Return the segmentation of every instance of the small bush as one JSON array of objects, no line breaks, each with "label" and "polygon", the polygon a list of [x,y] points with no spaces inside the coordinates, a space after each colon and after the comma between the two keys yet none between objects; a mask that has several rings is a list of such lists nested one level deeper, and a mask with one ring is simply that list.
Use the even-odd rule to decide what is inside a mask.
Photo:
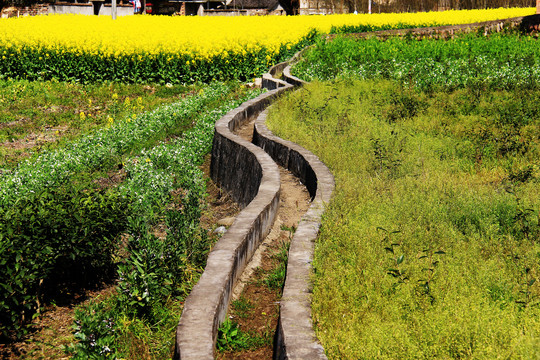
[{"label": "small bush", "polygon": [[87,283],[105,276],[113,264],[113,255],[117,247],[117,238],[126,225],[126,201],[114,192],[103,190],[81,190],[65,185],[58,188],[52,188],[19,200],[9,208],[0,208],[0,250],[3,255],[0,264],[0,314],[2,335],[22,336],[26,325],[38,308],[44,292],[53,293],[58,286],[75,281],[79,283]]}]

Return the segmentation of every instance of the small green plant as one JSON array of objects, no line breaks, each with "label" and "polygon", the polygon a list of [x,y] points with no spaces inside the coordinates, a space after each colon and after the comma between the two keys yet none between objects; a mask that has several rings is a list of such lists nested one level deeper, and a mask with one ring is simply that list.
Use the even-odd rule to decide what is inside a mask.
[{"label": "small green plant", "polygon": [[534,274],[529,267],[525,267],[522,276],[522,280],[523,280],[520,284],[520,288],[519,292],[521,295],[519,300],[516,300],[516,303],[524,308],[534,305],[538,305],[538,295],[532,291],[532,287],[536,282],[537,279]]},{"label": "small green plant", "polygon": [[250,332],[245,332],[240,329],[237,323],[227,318],[221,325],[218,331],[218,336],[216,345],[218,352],[247,350],[260,347],[268,343],[269,339],[267,337]]},{"label": "small green plant", "polygon": [[372,138],[371,141],[374,159],[373,166],[376,171],[380,174],[386,171],[391,177],[397,176],[402,163],[402,155],[404,146],[405,138],[399,138],[396,130],[391,130],[389,139],[386,141],[379,138]]},{"label": "small green plant", "polygon": [[263,281],[263,283],[271,289],[276,290],[282,290],[285,280],[287,267],[288,253],[290,242],[282,242],[277,252],[273,253],[272,257],[277,264],[275,268],[269,272]]},{"label": "small green plant", "polygon": [[534,166],[532,165],[528,165],[521,169],[515,170],[511,169],[513,168],[509,169],[509,173],[507,179],[511,184],[523,184],[535,179],[534,170]]},{"label": "small green plant", "polygon": [[535,209],[524,206],[522,200],[516,191],[516,186],[511,186],[506,188],[506,191],[515,197],[515,214],[513,217],[513,226],[511,231],[517,239],[524,239],[534,241],[536,242],[540,240],[540,212],[536,211]]},{"label": "small green plant", "polygon": [[242,295],[236,300],[232,301],[231,306],[233,310],[235,315],[242,319],[248,318],[252,313],[254,308],[254,306],[250,301],[250,300],[246,298]]},{"label": "small green plant", "polygon": [[390,254],[391,265],[386,271],[387,274],[393,277],[396,281],[394,285],[394,288],[401,284],[406,283],[409,279],[407,272],[403,269],[402,264],[405,260],[405,254],[401,253],[401,254],[397,251],[401,244],[400,242],[396,242],[393,235],[401,233],[402,232],[398,230],[390,231],[381,227],[377,227],[377,231],[382,231],[384,235],[382,241],[385,251]]},{"label": "small green plant", "polygon": [[426,104],[422,103],[416,96],[407,93],[397,92],[394,94],[392,94],[388,108],[386,111],[386,119],[389,123],[393,123],[401,121],[415,116],[424,109],[426,108]]},{"label": "small green plant", "polygon": [[437,267],[440,261],[439,259],[441,255],[447,254],[442,250],[438,250],[434,251],[431,247],[422,250],[422,253],[419,257],[420,260],[425,258],[425,265],[422,269],[422,278],[417,280],[416,292],[420,297],[424,297],[428,300],[430,305],[434,304],[436,300],[431,290],[431,284],[435,277]]},{"label": "small green plant", "polygon": [[284,231],[288,231],[290,234],[289,238],[290,237],[292,237],[296,231],[296,226],[294,226],[294,225],[290,227],[282,224],[280,227],[281,230]]},{"label": "small green plant", "polygon": [[116,357],[115,348],[115,343],[118,330],[117,327],[117,312],[113,301],[107,300],[103,301],[99,300],[92,302],[85,306],[80,307],[75,310],[75,319],[73,327],[74,335],[77,342],[66,347],[65,351],[72,356],[72,359],[113,359]]}]

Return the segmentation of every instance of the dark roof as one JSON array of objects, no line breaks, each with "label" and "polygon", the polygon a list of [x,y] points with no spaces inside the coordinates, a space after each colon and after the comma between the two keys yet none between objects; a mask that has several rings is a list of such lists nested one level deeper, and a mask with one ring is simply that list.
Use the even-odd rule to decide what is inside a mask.
[{"label": "dark roof", "polygon": [[231,8],[233,7],[239,9],[269,9],[273,8],[277,5],[278,1],[276,0],[233,0],[233,2],[229,3],[228,7]]}]

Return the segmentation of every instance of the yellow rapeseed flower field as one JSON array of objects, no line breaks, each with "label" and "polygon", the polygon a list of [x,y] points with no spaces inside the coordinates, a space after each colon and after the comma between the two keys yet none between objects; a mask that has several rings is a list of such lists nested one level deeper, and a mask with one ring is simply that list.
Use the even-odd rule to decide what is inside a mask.
[{"label": "yellow rapeseed flower field", "polygon": [[42,46],[55,48],[62,47],[89,52],[100,52],[113,55],[136,53],[188,53],[207,58],[217,55],[226,56],[230,53],[257,51],[262,45],[272,51],[278,51],[281,45],[293,45],[313,28],[321,32],[328,32],[332,26],[367,24],[377,26],[389,25],[403,23],[417,26],[430,25],[462,24],[534,14],[534,8],[502,9],[391,14],[358,14],[319,16],[277,16],[255,17],[188,17],[142,16],[122,17],[114,21],[108,17],[103,17],[76,15],[57,15],[34,17],[15,18],[0,20],[0,44]]},{"label": "yellow rapeseed flower field", "polygon": [[[56,68],[60,58],[71,56],[61,67],[73,67],[73,73],[82,73],[73,63],[81,61],[73,59],[78,57],[87,58],[86,63],[97,63],[96,59],[106,58],[117,66],[133,68],[135,63],[145,63],[160,57],[159,64],[187,68],[176,71],[186,72],[202,64],[214,63],[213,69],[218,69],[209,79],[225,77],[223,70],[228,67],[250,67],[253,73],[259,73],[282,56],[284,51],[293,49],[313,29],[323,33],[329,32],[332,26],[370,25],[375,27],[404,24],[414,27],[469,23],[534,14],[535,8],[511,8],[505,9],[389,14],[374,14],[314,16],[217,17],[193,17],[137,16],[121,17],[114,21],[108,17],[73,15],[61,15],[0,19],[0,55],[3,60],[16,59],[20,64],[0,65],[0,73],[25,72],[27,78],[48,76],[42,72],[37,75],[26,69],[19,69],[21,62],[31,62],[37,67],[42,60],[48,65],[49,73],[60,72]],[[129,56],[129,64],[122,62]],[[47,77],[59,77],[51,74]]]}]

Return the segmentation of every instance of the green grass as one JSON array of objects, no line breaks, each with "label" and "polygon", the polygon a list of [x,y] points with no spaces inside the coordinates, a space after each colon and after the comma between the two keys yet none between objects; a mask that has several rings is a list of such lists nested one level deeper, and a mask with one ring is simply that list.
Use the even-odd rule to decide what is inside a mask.
[{"label": "green grass", "polygon": [[238,299],[231,302],[231,306],[233,310],[235,315],[242,319],[245,319],[250,317],[253,312],[255,307],[250,300],[241,295]]},{"label": "green grass", "polygon": [[269,127],[278,135],[301,144],[315,153],[329,166],[336,179],[335,196],[324,216],[321,233],[316,246],[313,316],[317,332],[330,359],[535,358],[540,355],[540,286],[537,280],[540,276],[539,181],[540,138],[539,90],[510,91],[478,89],[420,92],[394,82],[344,80],[311,84],[282,98],[269,115]]},{"label": "green grass", "polygon": [[145,111],[150,111],[161,105],[176,102],[190,92],[198,91],[201,86],[172,86],[108,83],[85,85],[81,84],[49,81],[28,81],[0,80],[0,152],[0,167],[11,167],[22,159],[46,148],[53,148],[90,130],[110,125],[111,121],[118,121]]},{"label": "green grass", "polygon": [[[278,290],[281,292],[285,282],[287,266],[288,256],[288,252],[290,244],[290,239],[286,241],[283,241],[272,255],[273,262],[275,267],[267,273],[263,280],[263,282],[269,289],[274,290]],[[287,229],[292,235],[294,231],[291,229]]]},{"label": "green grass", "polygon": [[221,325],[218,332],[218,336],[216,345],[218,352],[224,352],[229,351],[236,352],[254,349],[267,345],[271,338],[265,335],[260,335],[253,331],[243,331],[234,320],[226,319]]}]

